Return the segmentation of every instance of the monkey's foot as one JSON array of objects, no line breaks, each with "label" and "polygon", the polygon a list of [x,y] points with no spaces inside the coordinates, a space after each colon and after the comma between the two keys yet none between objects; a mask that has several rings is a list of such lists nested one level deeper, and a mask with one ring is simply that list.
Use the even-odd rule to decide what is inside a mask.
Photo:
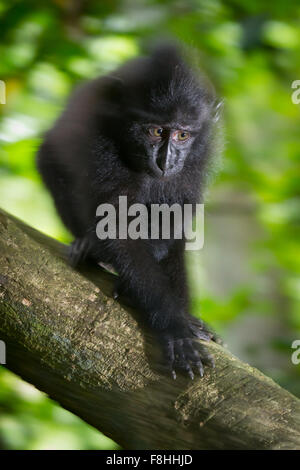
[{"label": "monkey's foot", "polygon": [[[176,370],[185,371],[193,381],[194,378],[194,370],[196,369],[199,373],[201,377],[204,375],[204,364],[215,368],[214,358],[203,345],[190,338],[176,338],[166,334],[161,337],[163,344],[163,351],[167,367],[170,371],[173,379],[176,379]],[[204,340],[204,337],[200,338]]]},{"label": "monkey's foot", "polygon": [[70,265],[74,267],[75,267],[79,264],[85,261],[89,252],[90,246],[90,244],[88,238],[76,238],[70,246],[68,256]]}]

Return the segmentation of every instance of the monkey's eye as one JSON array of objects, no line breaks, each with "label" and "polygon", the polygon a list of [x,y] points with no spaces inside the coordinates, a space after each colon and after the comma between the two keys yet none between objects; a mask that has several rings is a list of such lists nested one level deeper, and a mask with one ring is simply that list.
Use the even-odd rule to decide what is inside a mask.
[{"label": "monkey's eye", "polygon": [[149,128],[149,134],[154,137],[160,137],[158,138],[162,137],[163,132],[163,128],[159,128],[160,127],[156,128]]},{"label": "monkey's eye", "polygon": [[178,141],[185,141],[190,138],[190,133],[186,131],[177,131],[173,134],[173,138]]}]

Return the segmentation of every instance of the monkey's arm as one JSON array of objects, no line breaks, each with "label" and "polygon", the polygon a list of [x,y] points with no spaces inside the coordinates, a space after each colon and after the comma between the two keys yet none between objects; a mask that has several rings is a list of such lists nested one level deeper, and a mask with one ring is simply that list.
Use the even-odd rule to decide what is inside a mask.
[{"label": "monkey's arm", "polygon": [[213,364],[213,360],[204,347],[194,340],[197,338],[209,340],[210,336],[202,327],[198,329],[190,323],[186,314],[186,308],[183,297],[173,288],[167,274],[151,253],[145,241],[128,239],[124,240],[99,240],[93,231],[81,243],[89,248],[89,254],[95,261],[111,264],[119,274],[122,292],[131,299],[142,315],[142,320],[153,332],[163,349],[165,361],[174,378],[176,377],[175,368],[186,370],[193,379],[193,372],[192,367],[196,367],[203,376],[203,363]]},{"label": "monkey's arm", "polygon": [[194,335],[200,339],[207,340],[212,340],[222,345],[222,340],[203,320],[196,318],[190,314],[190,305],[189,292],[186,273],[185,260],[184,256],[185,250],[185,240],[176,240],[167,256],[159,263],[170,282],[173,292],[182,299],[183,304],[185,308],[185,317],[189,324],[189,328],[194,332]]}]

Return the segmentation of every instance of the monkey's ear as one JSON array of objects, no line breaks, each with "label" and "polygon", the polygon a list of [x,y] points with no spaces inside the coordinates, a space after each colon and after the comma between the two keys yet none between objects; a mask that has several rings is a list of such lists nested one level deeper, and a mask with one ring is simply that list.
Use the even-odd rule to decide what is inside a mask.
[{"label": "monkey's ear", "polygon": [[212,118],[214,122],[218,122],[222,114],[223,109],[224,105],[224,99],[220,100],[216,99],[213,105],[212,112]]}]

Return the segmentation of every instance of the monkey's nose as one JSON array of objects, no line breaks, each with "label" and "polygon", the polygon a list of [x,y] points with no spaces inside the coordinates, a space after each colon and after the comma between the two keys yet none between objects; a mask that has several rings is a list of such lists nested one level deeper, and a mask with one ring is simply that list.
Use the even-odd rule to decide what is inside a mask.
[{"label": "monkey's nose", "polygon": [[166,169],[166,161],[165,157],[161,156],[160,155],[156,161],[156,164],[158,168],[163,172],[161,173],[164,173]]}]

